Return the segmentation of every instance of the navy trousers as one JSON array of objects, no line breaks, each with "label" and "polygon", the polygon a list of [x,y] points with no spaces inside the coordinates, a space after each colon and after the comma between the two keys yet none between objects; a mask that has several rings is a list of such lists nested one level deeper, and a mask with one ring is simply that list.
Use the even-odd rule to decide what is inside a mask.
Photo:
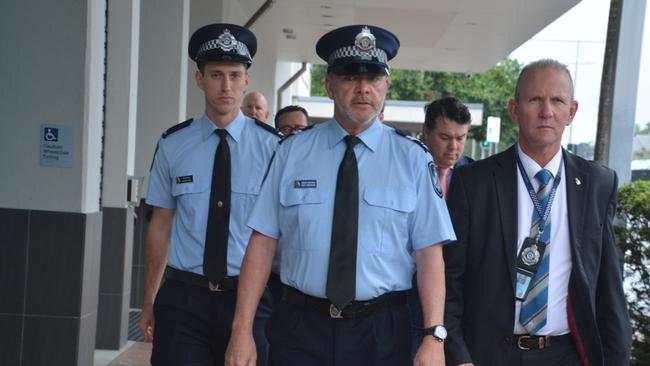
[{"label": "navy trousers", "polygon": [[364,365],[401,366],[408,365],[410,350],[410,323],[407,305],[398,305],[379,309],[367,317],[356,319],[332,319],[327,315],[300,308],[281,300],[274,311],[270,326],[275,330],[268,335],[271,349],[269,364],[275,366],[355,366]]},{"label": "navy trousers", "polygon": [[[271,272],[268,282],[267,287],[271,295],[272,299],[273,308],[275,309],[282,300],[282,285],[279,275]],[[272,326],[274,324],[278,325],[277,322],[272,321],[273,313],[269,319],[268,319],[265,332],[267,338],[269,339],[274,335],[272,335],[275,330]],[[283,326],[280,323],[279,326]],[[272,350],[269,351],[272,352]]]},{"label": "navy trousers", "polygon": [[417,286],[417,273],[413,276],[412,287],[407,293],[407,300],[410,312],[411,332],[411,353],[410,364],[412,364],[416,354],[422,342],[423,336],[423,324],[424,324],[420,298]]},{"label": "navy trousers", "polygon": [[[155,322],[153,346],[151,358],[151,366],[215,366],[224,364],[224,355],[229,341],[236,302],[236,291],[212,292],[207,288],[191,285],[168,278],[159,289],[154,305],[154,318]],[[264,332],[267,320],[271,312],[271,296],[266,290],[258,307],[254,325],[254,336],[257,347],[258,360],[257,366],[267,366],[268,344]]]}]

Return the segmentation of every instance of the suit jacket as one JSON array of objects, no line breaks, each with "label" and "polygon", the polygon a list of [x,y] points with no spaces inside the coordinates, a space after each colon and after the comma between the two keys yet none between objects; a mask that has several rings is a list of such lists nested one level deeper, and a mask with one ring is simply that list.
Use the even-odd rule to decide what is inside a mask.
[{"label": "suit jacket", "polygon": [[[447,202],[458,240],[444,247],[447,288],[445,322],[449,335],[446,345],[446,358],[448,366],[470,361],[479,366],[505,365],[511,350],[515,311],[514,279],[517,239],[517,171],[514,151],[512,147],[505,152],[457,169],[449,193]],[[625,365],[629,363],[631,340],[631,329],[622,284],[622,268],[612,226],[616,203],[617,179],[613,171],[598,164],[564,152],[564,157],[569,233],[572,261],[567,300],[567,316],[573,339],[585,365]]]},{"label": "suit jacket", "polygon": [[475,160],[468,156],[464,155],[462,156],[461,156],[454,166],[454,169],[458,167],[466,165],[471,163],[475,161]]},{"label": "suit jacket", "polygon": [[474,162],[475,160],[468,156],[464,155],[460,157],[460,158],[456,163],[451,170],[451,174],[446,174],[447,187],[450,187],[453,173],[458,167],[466,165]]}]

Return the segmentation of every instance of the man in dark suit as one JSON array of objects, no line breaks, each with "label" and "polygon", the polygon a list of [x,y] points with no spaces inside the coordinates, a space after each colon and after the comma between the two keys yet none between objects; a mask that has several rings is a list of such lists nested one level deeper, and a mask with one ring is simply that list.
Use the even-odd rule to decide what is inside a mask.
[{"label": "man in dark suit", "polygon": [[448,96],[433,101],[426,106],[425,119],[422,130],[425,143],[433,156],[441,181],[444,196],[447,196],[447,188],[451,182],[453,169],[474,161],[472,158],[463,155],[464,147],[471,121],[471,115],[468,108],[456,97]]},{"label": "man in dark suit", "polygon": [[518,143],[505,152],[456,170],[447,201],[458,241],[444,248],[447,288],[445,323],[449,333],[446,344],[447,365],[625,365],[629,363],[631,331],[623,290],[619,258],[612,227],[616,204],[617,176],[612,170],[568,153],[561,148],[562,132],[573,120],[579,104],[573,98],[573,84],[566,66],[554,60],[540,60],[525,67],[519,76],[514,98],[509,103],[509,110],[519,129]]},{"label": "man in dark suit", "polygon": [[[440,180],[443,197],[447,197],[447,189],[451,181],[453,170],[474,161],[471,157],[463,155],[464,147],[471,121],[471,115],[468,108],[456,97],[448,96],[433,101],[425,106],[425,118],[422,128],[424,141],[433,157]],[[413,275],[413,288],[408,292],[408,300],[411,319],[411,333],[412,337],[411,358],[414,358],[423,338],[423,320],[417,284],[417,275]]]}]

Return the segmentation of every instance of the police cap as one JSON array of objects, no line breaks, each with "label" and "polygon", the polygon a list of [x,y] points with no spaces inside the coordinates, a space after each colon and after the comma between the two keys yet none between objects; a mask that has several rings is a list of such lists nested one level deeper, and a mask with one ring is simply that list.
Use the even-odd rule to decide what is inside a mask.
[{"label": "police cap", "polygon": [[391,32],[379,27],[368,25],[352,25],[335,29],[322,36],[316,44],[316,52],[328,65],[328,72],[341,75],[360,74],[390,74],[390,68],[388,61],[395,57],[400,45],[399,39]]},{"label": "police cap", "polygon": [[189,42],[188,50],[189,56],[194,62],[215,61],[240,62],[249,67],[256,52],[257,42],[255,35],[247,29],[238,25],[223,23],[204,25],[194,32]]}]

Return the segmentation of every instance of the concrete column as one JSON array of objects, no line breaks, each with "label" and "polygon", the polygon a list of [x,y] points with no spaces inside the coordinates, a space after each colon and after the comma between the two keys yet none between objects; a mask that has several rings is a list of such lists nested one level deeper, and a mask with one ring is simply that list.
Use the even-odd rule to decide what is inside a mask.
[{"label": "concrete column", "polygon": [[104,151],[102,246],[96,348],[101,349],[119,349],[126,344],[128,333],[128,321],[131,286],[134,210],[127,202],[127,179],[134,173],[137,96],[138,57],[140,10],[140,0],[125,0],[108,2],[108,21],[106,115]]},{"label": "concrete column", "polygon": [[146,196],[149,173],[157,141],[166,129],[187,119],[188,62],[187,49],[189,22],[190,16],[189,11],[191,2],[187,0],[140,0],[140,26],[137,97],[137,125],[134,176],[141,178],[139,190],[141,204],[135,210],[137,214],[134,223],[131,293],[131,307],[138,308],[142,307],[142,301],[145,271],[145,239],[148,220],[146,216],[149,210],[143,203]]},{"label": "concrete column", "polygon": [[276,71],[277,56],[275,50],[267,39],[271,36],[261,32],[256,32],[254,26],[252,30],[255,34],[258,41],[258,49],[252,65],[249,70],[249,86],[246,91],[255,90],[261,92],[266,98],[268,102],[270,114],[267,123],[273,124],[273,117],[275,113],[276,105],[276,91],[291,75],[288,71],[283,78],[278,78]]},{"label": "concrete column", "polygon": [[608,166],[617,172],[619,180],[619,186],[629,182],[631,178],[632,141],[634,132],[636,105],[644,23],[646,0],[623,1],[621,25],[619,36],[619,47],[617,53],[616,73],[612,117],[612,126],[608,145],[609,151],[609,157]]},{"label": "concrete column", "polygon": [[[102,221],[99,209],[104,79],[105,1],[92,0],[30,1],[9,0],[0,3],[0,74],[3,86],[0,90],[0,156],[0,169],[4,172],[0,194],[0,292],[0,357],[2,365],[92,365],[96,330],[101,227]],[[52,151],[42,155],[46,143]]]},{"label": "concrete column", "polygon": [[190,0],[141,0],[138,89],[138,99],[135,167],[134,176],[145,177],[141,185],[142,197],[146,196],[147,179],[157,141],[166,129],[186,119],[187,77],[188,64],[187,49]]}]

